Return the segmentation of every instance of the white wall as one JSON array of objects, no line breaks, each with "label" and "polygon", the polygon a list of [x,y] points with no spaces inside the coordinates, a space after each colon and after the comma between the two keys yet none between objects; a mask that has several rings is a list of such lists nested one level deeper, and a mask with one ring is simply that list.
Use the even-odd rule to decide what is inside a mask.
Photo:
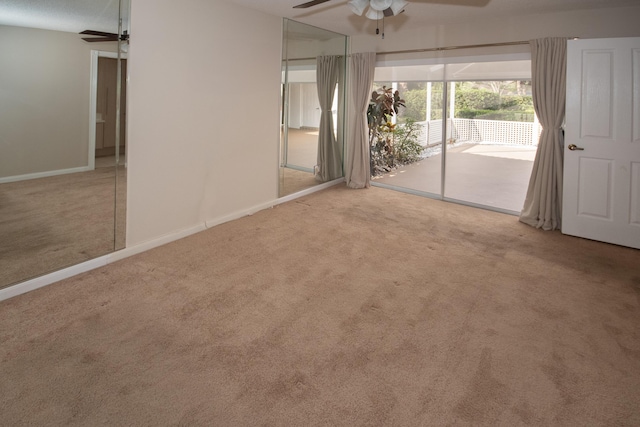
[{"label": "white wall", "polygon": [[90,50],[91,46],[74,33],[5,26],[0,26],[0,154],[0,178],[61,170],[87,166],[89,129]]},{"label": "white wall", "polygon": [[[323,55],[332,55],[344,53],[345,47],[345,40],[343,35],[326,30],[318,29],[299,23],[290,23],[289,29],[295,28],[296,32],[304,34],[302,39],[294,39],[299,34],[291,34],[290,38],[287,42],[287,58],[293,60],[300,58],[311,58],[311,60],[294,62],[295,65],[301,65],[307,63],[314,65],[316,64],[315,57]],[[317,40],[309,39],[312,37],[317,37]]]},{"label": "white wall", "polygon": [[276,199],[278,162],[282,19],[216,0],[134,0],[131,11],[132,32],[129,56],[129,77],[128,118],[129,122],[127,246],[134,246],[168,234],[196,227],[207,221],[226,217]]},{"label": "white wall", "polygon": [[[502,18],[458,25],[446,25],[426,27],[417,31],[408,31],[388,25],[386,29],[384,40],[374,34],[355,36],[351,38],[352,52],[363,52],[370,51],[383,52],[388,51],[483,44],[499,42],[524,41],[542,37],[575,37],[586,38],[631,37],[640,36],[640,7],[631,7],[587,10],[583,11],[577,10],[561,13]],[[430,54],[419,54],[412,57],[439,56],[462,56],[510,52],[530,52],[527,45],[507,48],[493,49],[468,49]],[[409,4],[406,13],[411,14]],[[396,59],[399,55],[389,55]]]}]

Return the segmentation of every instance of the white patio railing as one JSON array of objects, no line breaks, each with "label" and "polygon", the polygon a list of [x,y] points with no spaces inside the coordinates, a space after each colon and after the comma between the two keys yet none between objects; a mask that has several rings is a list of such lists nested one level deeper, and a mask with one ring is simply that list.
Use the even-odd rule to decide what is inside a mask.
[{"label": "white patio railing", "polygon": [[[452,121],[454,126],[450,126],[451,138],[455,141],[467,141],[479,143],[510,144],[521,145],[537,145],[542,127],[536,122],[521,122],[472,119],[454,118]],[[419,142],[425,147],[439,144],[443,141],[442,134],[442,120],[433,120],[431,121],[416,122],[421,126],[421,131],[419,137]]]}]

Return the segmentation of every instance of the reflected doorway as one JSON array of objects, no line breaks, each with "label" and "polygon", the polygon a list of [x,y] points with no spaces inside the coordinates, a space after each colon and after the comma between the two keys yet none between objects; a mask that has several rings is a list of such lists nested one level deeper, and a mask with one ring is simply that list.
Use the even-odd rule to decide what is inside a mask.
[{"label": "reflected doorway", "polygon": [[[126,183],[127,173],[126,150],[127,145],[126,134],[127,118],[126,113],[127,91],[127,60],[125,54],[107,51],[92,51],[92,90],[90,102],[91,106],[91,136],[90,147],[94,147],[90,153],[89,163],[93,165],[96,171],[115,169],[116,199],[114,205],[114,251],[126,247]],[[120,102],[119,109],[117,103],[118,87],[120,87]]]},{"label": "reflected doorway", "polygon": [[[286,140],[282,134],[280,178],[279,188],[283,195],[291,194],[314,186],[318,183],[315,178],[315,170],[317,162],[318,141],[320,118],[320,107],[317,92],[317,84],[313,82],[302,82],[290,81],[288,85],[288,96],[287,103],[289,112],[286,133]],[[289,74],[289,79],[296,80],[296,72]]]},{"label": "reflected doorway", "polygon": [[[109,165],[115,165],[116,145],[116,123],[117,108],[116,101],[118,62],[116,57],[99,56],[97,67],[96,108],[95,153],[96,159],[101,158],[100,164],[104,165],[109,159],[113,162]],[[119,112],[120,122],[119,148],[118,152],[120,156],[125,156],[126,136],[126,78],[122,78],[121,83],[121,99]],[[122,76],[126,76],[127,70],[127,60],[121,58]]]}]

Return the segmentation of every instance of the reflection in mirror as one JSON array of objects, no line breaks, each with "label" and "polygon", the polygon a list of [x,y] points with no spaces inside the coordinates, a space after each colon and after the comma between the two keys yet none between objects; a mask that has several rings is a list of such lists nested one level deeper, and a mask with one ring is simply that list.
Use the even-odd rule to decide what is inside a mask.
[{"label": "reflection in mirror", "polygon": [[[14,2],[0,6],[0,134],[0,288],[104,255],[124,246],[124,224],[126,163],[124,75],[126,69],[122,51],[127,47],[116,35],[128,30],[128,1],[96,0],[83,2],[62,0],[55,2]],[[79,31],[91,30],[116,34],[115,38],[92,42],[85,41]]]},{"label": "reflection in mirror", "polygon": [[336,159],[338,172],[334,179],[342,175],[341,166],[343,157],[344,121],[344,89],[347,46],[347,37],[342,35],[290,20],[285,19],[283,35],[282,101],[279,196],[282,197],[314,186],[328,180],[319,174],[321,159],[325,154],[320,154],[318,145],[322,114],[321,101],[318,95],[317,56],[333,56],[337,58],[336,65],[337,83],[330,108],[325,111],[332,122],[333,133],[336,143]]}]

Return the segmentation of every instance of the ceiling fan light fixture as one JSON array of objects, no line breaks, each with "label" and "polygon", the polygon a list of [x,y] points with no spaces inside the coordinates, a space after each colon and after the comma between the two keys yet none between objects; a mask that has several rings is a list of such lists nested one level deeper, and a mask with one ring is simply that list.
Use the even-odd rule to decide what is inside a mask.
[{"label": "ceiling fan light fixture", "polygon": [[354,14],[361,16],[362,16],[363,13],[365,9],[369,4],[368,0],[349,0],[348,5]]},{"label": "ceiling fan light fixture", "polygon": [[375,20],[380,20],[384,18],[384,13],[381,11],[374,10],[373,8],[369,8],[366,13],[365,15],[368,19]]},{"label": "ceiling fan light fixture", "polygon": [[391,5],[390,8],[393,12],[393,16],[395,16],[402,12],[404,9],[408,4],[408,2],[404,0],[393,0]]},{"label": "ceiling fan light fixture", "polygon": [[393,2],[393,0],[370,0],[369,2],[370,8],[374,10],[379,12],[383,12],[383,11],[391,6]]}]

